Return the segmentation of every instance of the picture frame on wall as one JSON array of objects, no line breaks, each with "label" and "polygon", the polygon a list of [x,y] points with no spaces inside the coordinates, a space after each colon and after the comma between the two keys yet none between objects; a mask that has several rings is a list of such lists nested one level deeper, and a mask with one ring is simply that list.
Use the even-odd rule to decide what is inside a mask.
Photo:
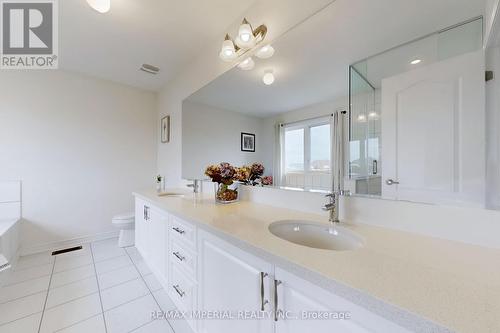
[{"label": "picture frame on wall", "polygon": [[255,152],[255,134],[241,132],[241,151],[246,152]]},{"label": "picture frame on wall", "polygon": [[161,119],[161,142],[164,143],[168,143],[170,140],[170,115],[167,115]]}]

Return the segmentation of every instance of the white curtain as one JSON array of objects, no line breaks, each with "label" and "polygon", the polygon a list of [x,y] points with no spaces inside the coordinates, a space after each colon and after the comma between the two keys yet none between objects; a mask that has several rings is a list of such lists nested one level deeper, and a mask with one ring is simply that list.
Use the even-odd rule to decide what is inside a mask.
[{"label": "white curtain", "polygon": [[283,169],[284,162],[283,159],[284,153],[283,155],[284,143],[284,128],[283,124],[279,123],[275,125],[275,133],[274,156],[273,170],[274,180],[274,186],[285,186],[286,184],[285,179],[285,175]]}]

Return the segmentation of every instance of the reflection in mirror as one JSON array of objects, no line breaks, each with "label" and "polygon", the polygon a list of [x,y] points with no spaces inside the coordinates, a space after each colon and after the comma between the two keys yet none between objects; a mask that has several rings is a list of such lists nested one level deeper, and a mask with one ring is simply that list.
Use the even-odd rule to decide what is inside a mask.
[{"label": "reflection in mirror", "polygon": [[[206,178],[203,173],[207,165],[223,162],[228,162],[236,166],[248,165],[255,162],[265,165],[265,175],[273,177],[274,185],[283,188],[320,191],[332,191],[332,149],[331,145],[333,113],[339,110],[346,110],[348,90],[346,77],[347,65],[325,66],[331,62],[334,45],[323,42],[331,29],[331,14],[334,10],[333,6],[306,20],[273,43],[274,53],[270,58],[262,59],[252,55],[254,66],[247,71],[245,66],[236,66],[190,96],[183,103],[182,133],[183,179]],[[255,151],[241,151],[241,133],[255,134]],[[271,72],[275,80],[268,80]],[[313,34],[318,38],[309,38]]]},{"label": "reflection in mirror", "polygon": [[354,64],[350,68],[350,132],[349,189],[356,194],[379,196],[384,198],[432,203],[455,204],[484,207],[485,199],[485,134],[484,87],[484,55],[482,49],[482,19],[476,19],[390,50]]}]

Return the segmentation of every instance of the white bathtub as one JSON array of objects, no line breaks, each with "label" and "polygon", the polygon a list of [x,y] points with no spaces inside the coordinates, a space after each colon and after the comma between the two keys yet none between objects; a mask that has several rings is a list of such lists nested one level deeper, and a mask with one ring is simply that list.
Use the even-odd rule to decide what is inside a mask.
[{"label": "white bathtub", "polygon": [[[21,216],[21,181],[0,181],[0,258],[4,257],[12,266],[17,260],[19,247],[19,243]],[[2,286],[5,279],[10,270],[8,269],[0,272],[0,286]]]}]

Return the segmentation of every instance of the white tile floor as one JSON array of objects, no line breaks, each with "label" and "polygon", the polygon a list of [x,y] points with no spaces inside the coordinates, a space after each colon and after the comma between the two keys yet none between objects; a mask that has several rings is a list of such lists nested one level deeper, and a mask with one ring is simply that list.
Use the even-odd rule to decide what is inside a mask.
[{"label": "white tile floor", "polygon": [[168,311],[176,309],[158,281],[145,264],[137,250],[133,247],[123,249],[118,247],[116,238],[89,244],[85,244],[81,250],[53,256],[49,252],[21,257],[9,275],[6,285],[0,288],[0,333],[45,333],[49,332],[116,333],[134,332],[149,333],[191,333],[185,321],[152,320],[152,311]]}]

